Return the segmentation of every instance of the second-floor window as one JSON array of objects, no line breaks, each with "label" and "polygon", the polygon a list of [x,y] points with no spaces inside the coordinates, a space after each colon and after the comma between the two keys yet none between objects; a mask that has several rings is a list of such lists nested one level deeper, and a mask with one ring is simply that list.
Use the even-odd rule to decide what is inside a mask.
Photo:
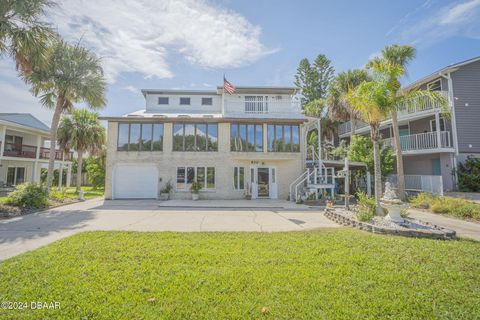
[{"label": "second-floor window", "polygon": [[173,151],[218,151],[218,124],[194,123],[173,123]]},{"label": "second-floor window", "polygon": [[231,129],[231,134],[230,138],[231,142],[231,151],[250,152],[263,152],[263,124],[241,124],[233,123],[230,125]]},{"label": "second-floor window", "polygon": [[158,100],[158,104],[161,105],[168,105],[169,103],[169,98],[167,97],[159,97]]},{"label": "second-floor window", "polygon": [[23,137],[20,136],[8,135],[9,134],[5,135],[5,142],[8,143],[12,144],[21,145],[23,144]]},{"label": "second-floor window", "polygon": [[190,105],[190,97],[180,97],[180,105]]},{"label": "second-floor window", "polygon": [[119,123],[118,128],[117,151],[163,151],[163,124],[155,123]]},{"label": "second-floor window", "polygon": [[268,143],[268,152],[300,152],[300,133],[298,125],[268,125],[268,133],[267,137]]},{"label": "second-floor window", "polygon": [[201,101],[201,104],[204,105],[212,105],[213,101],[214,100],[210,97],[203,97]]}]

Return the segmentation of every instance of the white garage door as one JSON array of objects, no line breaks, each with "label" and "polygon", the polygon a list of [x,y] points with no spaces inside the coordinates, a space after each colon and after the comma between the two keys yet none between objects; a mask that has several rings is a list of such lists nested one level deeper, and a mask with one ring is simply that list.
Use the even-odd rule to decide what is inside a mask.
[{"label": "white garage door", "polygon": [[157,198],[158,178],[158,171],[155,165],[117,165],[114,171],[113,188],[113,199],[129,199],[152,198]]}]

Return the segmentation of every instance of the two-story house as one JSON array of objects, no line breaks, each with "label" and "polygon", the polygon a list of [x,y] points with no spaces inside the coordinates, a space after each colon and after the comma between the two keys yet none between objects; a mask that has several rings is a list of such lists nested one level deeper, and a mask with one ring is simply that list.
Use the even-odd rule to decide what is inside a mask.
[{"label": "two-story house", "polygon": [[253,198],[288,198],[290,184],[305,170],[305,124],[307,120],[301,111],[296,89],[291,87],[237,87],[232,95],[225,92],[222,86],[213,91],[171,90],[142,90],[146,103],[145,109],[119,117],[104,117],[100,119],[108,120],[108,137],[106,183],[106,199],[137,198],[157,198],[160,190],[169,182],[174,186],[172,197],[177,199],[190,198],[190,187],[195,180],[203,186],[199,196],[204,199],[242,199],[248,193]]},{"label": "two-story house", "polygon": [[[0,113],[0,187],[6,186],[10,187],[27,181],[39,183],[40,179],[41,168],[47,168],[50,151],[49,145],[50,133],[50,128],[32,115],[27,113]],[[63,154],[61,150],[57,150],[55,156],[57,169],[62,164],[67,172],[67,185],[70,184],[72,153]]]},{"label": "two-story house", "polygon": [[[398,115],[401,147],[403,154],[403,160],[407,190],[424,191],[439,193],[455,189],[456,181],[454,172],[458,163],[464,161],[468,155],[480,156],[480,57],[472,59],[445,67],[404,88],[406,90],[418,88],[439,91],[448,99],[450,115],[444,117],[438,105],[432,104],[420,104],[408,103],[398,108]],[[382,135],[387,145],[392,145],[392,136],[391,119],[385,119],[381,124]],[[351,135],[351,122],[344,122],[339,127],[339,138],[348,139]],[[369,127],[360,121],[357,125],[356,134],[369,134]]]}]

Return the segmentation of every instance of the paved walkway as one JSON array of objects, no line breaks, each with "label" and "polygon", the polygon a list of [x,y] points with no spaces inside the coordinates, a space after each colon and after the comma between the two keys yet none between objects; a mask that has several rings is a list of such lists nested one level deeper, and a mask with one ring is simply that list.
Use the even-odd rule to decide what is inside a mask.
[{"label": "paved walkway", "polygon": [[[306,206],[295,205],[284,201],[246,201],[235,203],[237,207],[228,209],[216,207],[223,202],[201,201],[195,202],[196,208],[189,207],[193,201],[185,201],[178,203],[172,201],[162,202],[151,200],[129,200],[105,201],[101,199],[95,199],[84,202],[73,204],[42,212],[5,220],[0,220],[0,260],[43,246],[52,242],[83,231],[101,230],[166,231],[196,232],[203,231],[255,231],[259,232],[292,231],[309,230],[319,228],[340,227],[326,218],[318,209],[312,209]],[[206,207],[209,202],[214,207]],[[174,204],[183,206],[169,207]]]},{"label": "paved walkway", "polygon": [[423,221],[428,222],[456,231],[458,237],[468,238],[480,241],[480,223],[470,222],[448,217],[443,215],[412,209],[409,209],[410,217]]}]

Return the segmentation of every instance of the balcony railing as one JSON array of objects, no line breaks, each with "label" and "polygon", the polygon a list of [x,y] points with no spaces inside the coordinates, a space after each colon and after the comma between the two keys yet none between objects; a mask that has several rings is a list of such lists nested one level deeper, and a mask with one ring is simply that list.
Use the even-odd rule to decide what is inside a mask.
[{"label": "balcony railing", "polygon": [[[401,151],[410,151],[423,150],[443,148],[452,148],[453,146],[449,131],[441,131],[440,134],[440,146],[438,145],[437,132],[430,132],[401,136],[400,139]],[[394,142],[393,138],[388,138],[383,140],[385,146],[394,146]]]},{"label": "balcony railing", "polygon": [[[439,195],[443,196],[443,180],[442,176],[426,175],[404,175],[405,181],[405,190],[409,191],[420,192],[425,192]],[[394,174],[388,176],[386,180],[390,182],[394,188],[398,188],[397,185],[398,177]]]},{"label": "balcony railing", "polygon": [[[10,143],[5,143],[3,155],[7,157],[15,157],[35,159],[37,152],[37,148],[36,146],[20,144]],[[50,149],[48,148],[41,147],[39,154],[39,159],[49,159]],[[55,160],[62,160],[62,150],[55,150]],[[65,153],[64,160],[67,161],[71,161],[73,156],[73,152]]]},{"label": "balcony railing", "polygon": [[299,102],[288,100],[283,101],[275,100],[251,101],[247,100],[224,100],[225,108],[225,113],[231,115],[246,115],[244,114],[253,115],[271,115],[290,114],[295,113],[293,114],[301,115],[301,110]]},{"label": "balcony railing", "polygon": [[[406,116],[418,113],[420,113],[432,110],[440,109],[440,106],[433,102],[429,99],[425,97],[419,100],[413,101],[408,101],[401,105],[397,106],[397,114],[399,119],[405,118]],[[339,125],[338,129],[339,131],[339,135],[347,134],[347,133],[351,132],[351,125],[350,121],[343,123]],[[369,126],[361,121],[357,121],[356,128],[359,129]],[[440,91],[440,94],[444,96],[448,100],[448,91]],[[390,117],[386,117],[383,121],[390,119]]]}]

